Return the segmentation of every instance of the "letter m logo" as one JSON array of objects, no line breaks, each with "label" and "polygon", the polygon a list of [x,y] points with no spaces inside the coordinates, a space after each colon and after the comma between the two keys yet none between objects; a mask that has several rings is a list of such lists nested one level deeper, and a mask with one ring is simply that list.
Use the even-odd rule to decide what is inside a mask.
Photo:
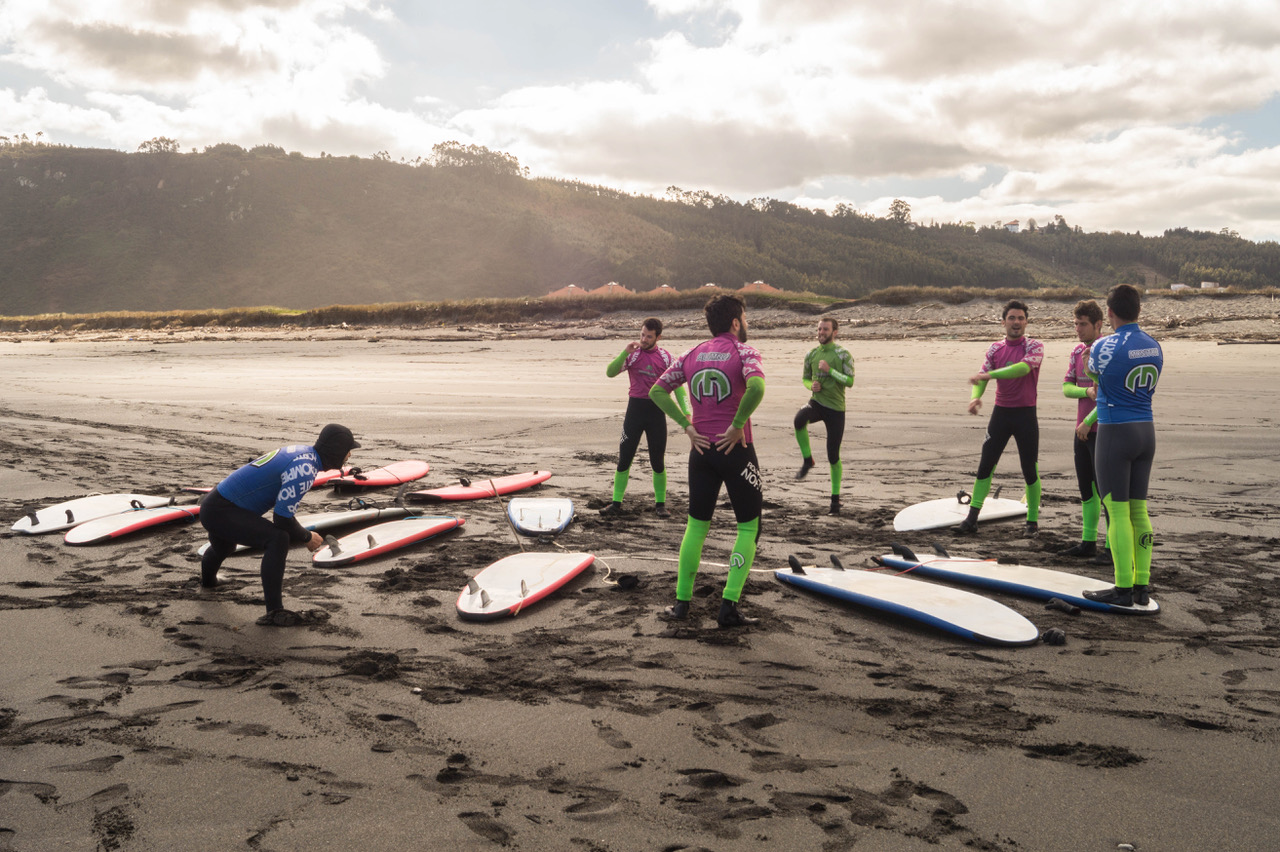
[{"label": "letter m logo", "polygon": [[1140,388],[1148,393],[1154,392],[1159,376],[1159,372],[1154,365],[1144,364],[1135,367],[1127,373],[1125,380],[1125,388],[1131,392],[1137,392]]},{"label": "letter m logo", "polygon": [[695,373],[689,384],[690,393],[694,400],[699,402],[708,401],[722,402],[731,395],[731,387],[729,379],[722,371],[712,368],[708,368]]}]

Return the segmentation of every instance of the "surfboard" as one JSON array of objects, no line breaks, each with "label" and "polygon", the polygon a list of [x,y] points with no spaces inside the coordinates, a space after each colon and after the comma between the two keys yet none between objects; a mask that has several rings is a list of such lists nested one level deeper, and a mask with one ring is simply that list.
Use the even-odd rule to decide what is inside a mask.
[{"label": "surfboard", "polygon": [[[895,515],[893,526],[896,531],[916,531],[956,526],[967,517],[969,509],[968,497],[962,492],[955,497],[927,501],[904,508]],[[1026,517],[1027,506],[1018,500],[989,496],[984,502],[978,517],[979,523],[1015,517]],[[962,503],[961,496],[966,497]]]},{"label": "surfboard", "polygon": [[340,490],[358,488],[365,488],[393,486],[423,478],[430,472],[430,465],[424,461],[416,460],[407,460],[390,464],[372,471],[353,473],[331,479],[334,488]]},{"label": "surfboard", "polygon": [[312,486],[314,488],[324,485],[335,479],[349,475],[356,469],[351,466],[345,466],[340,469],[331,469],[322,471],[316,476]]},{"label": "surfboard", "polygon": [[451,516],[432,516],[428,517],[413,517],[380,523],[360,530],[338,539],[331,536],[326,538],[326,545],[313,554],[312,559],[315,564],[333,566],[355,563],[401,549],[460,527],[465,523],[465,519]]},{"label": "surfboard", "polygon": [[927,625],[971,641],[987,644],[1016,646],[1033,644],[1039,639],[1039,632],[1035,625],[1019,613],[1000,603],[976,594],[947,586],[865,570],[842,570],[833,557],[834,567],[801,566],[798,560],[791,556],[791,567],[774,571],[778,580],[793,586]]},{"label": "surfboard", "polygon": [[548,471],[532,471],[523,473],[482,480],[462,480],[459,485],[419,491],[408,493],[410,498],[429,502],[474,500],[521,491],[547,481],[553,474]]},{"label": "surfboard", "polygon": [[1152,598],[1146,606],[1123,607],[1091,600],[1083,596],[1085,590],[1100,591],[1113,588],[1111,580],[1095,579],[1063,571],[1015,564],[1004,564],[991,560],[943,555],[919,557],[907,547],[895,546],[893,553],[879,557],[885,565],[934,579],[1042,600],[1058,598],[1082,608],[1122,614],[1147,615],[1158,613],[1160,609],[1158,602]]},{"label": "surfboard", "polygon": [[200,504],[185,504],[132,510],[91,520],[67,530],[64,540],[68,545],[88,545],[102,543],[136,532],[163,524],[198,518],[200,510]]},{"label": "surfboard", "polygon": [[594,555],[587,553],[553,552],[523,552],[506,557],[488,566],[475,575],[461,591],[456,606],[461,619],[475,621],[487,621],[518,614],[523,608],[541,600],[560,588],[587,568],[594,562]]},{"label": "surfboard", "polygon": [[[404,518],[416,513],[414,509],[401,505],[377,507],[368,506],[361,508],[331,512],[304,513],[296,516],[299,523],[308,531],[321,532],[355,524]],[[242,553],[252,549],[239,544],[233,552]],[[198,549],[198,555],[203,555],[209,547],[207,542]]]},{"label": "surfboard", "polygon": [[573,520],[575,510],[571,499],[565,498],[541,498],[517,497],[509,501],[507,508],[508,516],[517,532],[527,536],[555,535],[565,530]]},{"label": "surfboard", "polygon": [[90,520],[136,509],[161,507],[170,502],[170,497],[133,494],[99,494],[68,501],[30,512],[17,521],[12,527],[13,532],[24,534],[41,534],[66,530]]}]

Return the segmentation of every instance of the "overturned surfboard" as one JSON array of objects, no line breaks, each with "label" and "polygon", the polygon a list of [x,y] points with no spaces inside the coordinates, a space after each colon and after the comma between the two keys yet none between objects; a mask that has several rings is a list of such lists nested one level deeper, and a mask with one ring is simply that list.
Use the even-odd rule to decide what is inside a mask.
[{"label": "overturned surfboard", "polygon": [[429,502],[474,500],[517,492],[537,485],[551,478],[552,473],[548,471],[533,471],[482,480],[461,480],[459,485],[417,491],[408,493],[408,498]]},{"label": "overturned surfboard", "polygon": [[459,616],[464,620],[485,621],[516,615],[525,607],[538,602],[563,586],[594,563],[594,555],[587,553],[549,552],[524,552],[506,557],[490,565],[475,575],[461,591],[456,605]]},{"label": "overturned surfboard", "polygon": [[1148,604],[1125,607],[1091,600],[1083,595],[1085,591],[1102,591],[1113,588],[1112,582],[1052,569],[998,562],[969,557],[952,557],[944,552],[920,558],[908,548],[894,544],[893,553],[878,557],[885,565],[940,581],[1013,594],[1040,600],[1057,598],[1085,609],[1122,614],[1147,615],[1158,613],[1160,609],[1158,602],[1152,598]]},{"label": "overturned surfboard", "polygon": [[[323,532],[340,528],[346,526],[398,519],[416,514],[416,510],[402,505],[381,506],[383,507],[366,506],[347,510],[298,514],[296,518],[303,528],[315,532]],[[233,553],[242,553],[253,549],[239,544]],[[203,555],[209,546],[207,542],[198,549],[198,555]]]},{"label": "overturned surfboard", "polygon": [[[899,511],[894,519],[893,526],[896,531],[916,531],[957,526],[969,515],[969,496],[961,491],[956,497],[933,500],[912,505]],[[984,502],[978,517],[979,523],[1016,517],[1025,517],[1027,509],[1026,503],[990,495]]]},{"label": "overturned surfboard", "polygon": [[336,566],[358,562],[398,550],[429,539],[462,526],[466,519],[451,516],[427,516],[406,518],[377,524],[340,538],[326,537],[326,544],[312,555],[313,564]]},{"label": "overturned surfboard", "polygon": [[89,545],[107,542],[134,533],[161,525],[183,521],[193,520],[199,516],[200,504],[188,504],[136,509],[87,521],[68,530],[64,538],[65,543],[72,545]]},{"label": "overturned surfboard", "polygon": [[68,501],[30,512],[17,521],[12,527],[13,532],[24,534],[41,534],[62,531],[94,519],[132,510],[164,506],[171,501],[169,497],[134,494],[100,494]]},{"label": "overturned surfboard", "polygon": [[572,500],[565,498],[540,498],[518,497],[509,501],[507,505],[507,513],[515,530],[519,533],[527,536],[556,535],[565,530],[574,519],[574,508]]},{"label": "overturned surfboard", "polygon": [[424,478],[430,472],[430,466],[427,462],[418,460],[407,460],[393,463],[371,471],[351,472],[346,475],[329,479],[336,490],[349,490],[357,488],[369,488],[394,486]]},{"label": "overturned surfboard", "polygon": [[802,566],[795,557],[790,557],[791,567],[774,571],[777,580],[793,586],[929,626],[968,640],[985,644],[1018,646],[1034,644],[1039,638],[1039,631],[1033,623],[1007,606],[971,592],[903,577],[862,570],[842,570],[836,557],[832,557],[833,567]]}]

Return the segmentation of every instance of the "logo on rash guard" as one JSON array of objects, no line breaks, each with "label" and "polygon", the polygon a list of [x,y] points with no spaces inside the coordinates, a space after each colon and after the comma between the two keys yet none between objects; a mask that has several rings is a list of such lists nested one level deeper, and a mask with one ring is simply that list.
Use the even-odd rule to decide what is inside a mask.
[{"label": "logo on rash guard", "polygon": [[730,397],[732,390],[728,376],[718,369],[708,368],[699,371],[695,374],[689,384],[690,392],[694,400],[700,402],[707,401],[722,402]]},{"label": "logo on rash guard", "polygon": [[1125,379],[1125,387],[1131,392],[1135,392],[1139,389],[1144,389],[1149,392],[1154,391],[1159,377],[1159,372],[1153,365],[1143,364],[1130,370]]}]

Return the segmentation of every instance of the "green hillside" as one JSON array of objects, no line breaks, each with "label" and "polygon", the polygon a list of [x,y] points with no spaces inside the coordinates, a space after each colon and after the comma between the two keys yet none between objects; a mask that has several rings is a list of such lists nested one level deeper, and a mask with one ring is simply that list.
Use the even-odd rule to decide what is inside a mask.
[{"label": "green hillside", "polygon": [[785,289],[848,299],[893,286],[1004,288],[1080,287],[1097,292],[1118,281],[1161,284],[1210,280],[1243,288],[1280,286],[1280,245],[1181,229],[1158,236],[1085,233],[1060,220],[1024,233],[960,225],[916,226],[906,217],[875,219],[845,208],[830,216],[766,198],[743,204],[703,192],[672,189],[663,200],[578,183],[528,177],[513,157],[473,146],[439,145],[429,160],[400,164],[385,158],[308,158],[268,145],[249,150],[221,144],[199,153],[178,153],[174,145],[150,145],[138,154],[22,143],[0,145],[0,315],[225,308],[264,305],[303,309],[325,306],[541,295],[571,283],[590,288],[613,280],[640,291],[666,284],[685,290],[711,281],[733,287],[758,279]]}]

